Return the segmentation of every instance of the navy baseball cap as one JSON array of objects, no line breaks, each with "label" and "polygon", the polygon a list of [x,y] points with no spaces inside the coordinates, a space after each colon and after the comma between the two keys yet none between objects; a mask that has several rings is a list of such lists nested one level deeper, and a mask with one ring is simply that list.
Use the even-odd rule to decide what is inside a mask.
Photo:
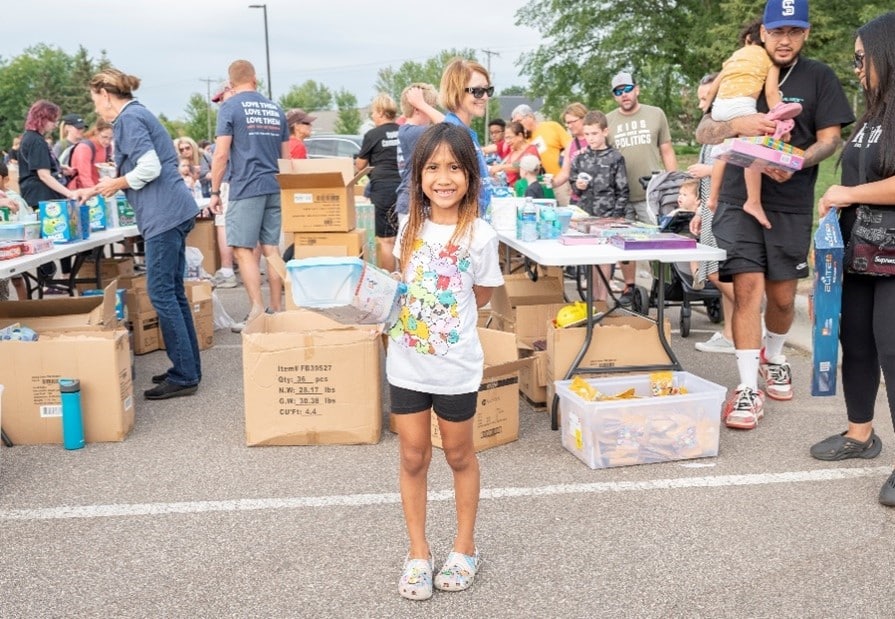
[{"label": "navy baseball cap", "polygon": [[810,28],[809,17],[809,5],[808,0],[768,0],[764,11],[763,22],[765,29],[770,30],[785,27],[789,27]]}]

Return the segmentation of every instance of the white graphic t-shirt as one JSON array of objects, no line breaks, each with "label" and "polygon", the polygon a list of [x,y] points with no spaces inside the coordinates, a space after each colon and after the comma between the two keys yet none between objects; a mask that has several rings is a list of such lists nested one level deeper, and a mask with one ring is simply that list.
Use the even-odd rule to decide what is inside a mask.
[{"label": "white graphic t-shirt", "polygon": [[[455,225],[441,225],[426,221],[416,242],[410,263],[403,271],[408,290],[402,300],[399,318],[389,331],[391,342],[388,348],[386,369],[389,382],[398,387],[432,394],[458,394],[476,392],[481,384],[484,356],[476,329],[478,313],[472,286],[497,287],[504,284],[498,261],[498,239],[492,227],[482,219],[476,219],[471,239],[463,239],[459,245],[449,244]],[[403,225],[398,233],[394,253],[400,259]]]}]

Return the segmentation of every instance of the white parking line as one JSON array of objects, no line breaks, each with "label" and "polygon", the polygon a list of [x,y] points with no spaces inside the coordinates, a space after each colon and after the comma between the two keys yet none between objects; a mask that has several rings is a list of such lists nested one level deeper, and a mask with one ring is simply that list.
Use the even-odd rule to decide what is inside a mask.
[{"label": "white parking line", "polygon": [[[29,521],[80,518],[96,518],[215,512],[228,512],[345,506],[355,507],[369,505],[400,504],[399,493],[379,493],[305,497],[134,504],[69,506],[29,509],[14,509],[0,510],[0,520]],[[717,487],[726,487],[843,480],[888,475],[892,470],[887,467],[868,467],[738,475],[709,476],[624,482],[606,482],[563,484],[533,487],[484,488],[481,493],[481,499],[494,499],[574,494],[597,494],[601,493]],[[453,490],[429,492],[429,501],[453,501]]]}]

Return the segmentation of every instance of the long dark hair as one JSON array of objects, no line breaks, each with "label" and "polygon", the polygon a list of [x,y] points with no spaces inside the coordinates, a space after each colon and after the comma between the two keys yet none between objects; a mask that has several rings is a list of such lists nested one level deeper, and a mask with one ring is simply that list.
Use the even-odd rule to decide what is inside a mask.
[{"label": "long dark hair", "polygon": [[[895,30],[895,12],[888,12],[872,20],[859,28],[857,34],[864,46],[865,56],[864,60],[867,85],[864,89],[866,109],[859,121],[851,140],[860,133],[859,129],[872,121],[881,125],[884,138],[879,141],[880,156],[879,160],[882,176],[887,177],[895,175],[895,140],[891,139],[895,131],[895,39],[892,34]],[[870,83],[870,74],[872,68],[878,78],[875,86]]]},{"label": "long dark hair", "polygon": [[481,183],[481,177],[476,150],[466,127],[445,123],[431,125],[421,136],[414,149],[411,161],[411,178],[409,218],[401,240],[401,268],[407,270],[415,243],[429,214],[430,205],[429,200],[423,191],[422,178],[424,167],[439,147],[446,145],[463,169],[467,182],[467,191],[460,204],[457,225],[450,242],[455,244],[462,238],[471,235],[475,221],[479,214],[478,196]]}]

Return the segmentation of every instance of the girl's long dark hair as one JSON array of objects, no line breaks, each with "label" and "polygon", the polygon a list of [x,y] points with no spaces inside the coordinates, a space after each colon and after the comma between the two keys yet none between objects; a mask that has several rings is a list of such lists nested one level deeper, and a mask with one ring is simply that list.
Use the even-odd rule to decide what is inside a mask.
[{"label": "girl's long dark hair", "polygon": [[[895,34],[895,12],[888,12],[872,20],[859,28],[857,34],[863,43],[865,55],[864,61],[867,86],[864,90],[866,109],[850,139],[854,139],[868,122],[879,123],[882,128],[883,138],[879,140],[880,159],[879,163],[882,176],[887,177],[895,175],[895,100]],[[872,69],[878,78],[875,86],[870,83],[870,73]]]}]

